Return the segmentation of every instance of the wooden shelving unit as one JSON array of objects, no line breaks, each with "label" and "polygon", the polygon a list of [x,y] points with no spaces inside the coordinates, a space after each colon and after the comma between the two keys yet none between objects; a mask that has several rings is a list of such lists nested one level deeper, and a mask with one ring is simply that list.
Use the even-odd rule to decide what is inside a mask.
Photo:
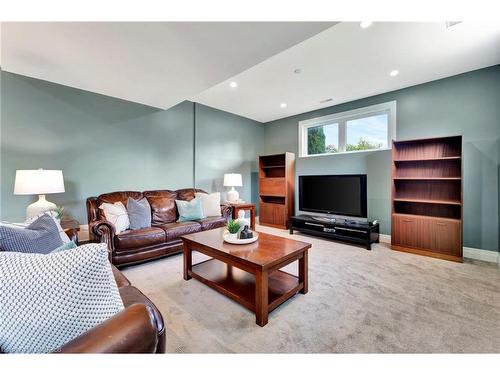
[{"label": "wooden shelving unit", "polygon": [[392,224],[391,247],[395,250],[410,252],[455,261],[462,261],[463,226],[462,222],[463,214],[462,171],[462,136],[457,136],[448,137],[401,141],[393,141],[392,156]]},{"label": "wooden shelving unit", "polygon": [[287,152],[282,154],[260,156],[258,161],[259,165],[259,224],[282,228],[288,228],[288,220],[294,213],[295,154]]}]

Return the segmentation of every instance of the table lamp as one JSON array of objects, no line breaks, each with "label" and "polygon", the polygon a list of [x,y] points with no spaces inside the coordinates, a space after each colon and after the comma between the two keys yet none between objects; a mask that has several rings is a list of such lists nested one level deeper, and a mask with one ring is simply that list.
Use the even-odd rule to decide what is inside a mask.
[{"label": "table lamp", "polygon": [[37,170],[17,170],[15,179],[14,194],[17,195],[39,195],[38,201],[29,205],[26,210],[26,215],[28,219],[46,211],[54,210],[58,207],[55,204],[46,200],[45,194],[63,193],[65,191],[62,170],[47,170],[39,169]]},{"label": "table lamp", "polygon": [[242,176],[243,175],[239,174],[229,173],[231,174],[224,174],[224,181],[223,185],[226,187],[231,187],[231,189],[227,194],[227,201],[233,203],[238,202],[239,198],[239,194],[237,190],[236,191],[234,187],[241,187],[242,185]]}]

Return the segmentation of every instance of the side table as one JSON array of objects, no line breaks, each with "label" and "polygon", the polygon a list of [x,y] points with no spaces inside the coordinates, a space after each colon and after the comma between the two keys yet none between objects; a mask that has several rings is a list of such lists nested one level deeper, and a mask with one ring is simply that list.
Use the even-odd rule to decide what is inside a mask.
[{"label": "side table", "polygon": [[255,230],[255,223],[256,205],[252,203],[234,203],[226,202],[227,206],[228,204],[232,209],[232,219],[234,220],[238,218],[238,212],[241,210],[246,210],[250,211],[250,222],[251,230]]},{"label": "side table", "polygon": [[64,231],[68,236],[71,240],[73,240],[78,246],[78,233],[80,230],[80,224],[77,220],[69,218],[62,218],[60,224]]}]

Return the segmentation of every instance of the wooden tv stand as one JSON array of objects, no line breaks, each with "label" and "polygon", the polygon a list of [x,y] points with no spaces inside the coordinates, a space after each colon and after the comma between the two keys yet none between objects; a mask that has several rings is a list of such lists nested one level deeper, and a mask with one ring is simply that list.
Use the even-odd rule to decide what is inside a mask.
[{"label": "wooden tv stand", "polygon": [[371,223],[355,223],[341,219],[334,222],[328,222],[316,219],[308,215],[293,216],[289,220],[289,225],[290,235],[295,230],[308,234],[329,238],[335,240],[363,245],[367,250],[371,250],[371,243],[379,243],[379,224],[372,225]]}]

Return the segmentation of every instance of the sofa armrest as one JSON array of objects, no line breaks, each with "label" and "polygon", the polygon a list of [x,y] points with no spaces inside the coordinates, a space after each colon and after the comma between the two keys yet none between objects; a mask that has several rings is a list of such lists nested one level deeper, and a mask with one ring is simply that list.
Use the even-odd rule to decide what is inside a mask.
[{"label": "sofa armrest", "polygon": [[113,224],[105,220],[99,220],[91,223],[90,226],[89,231],[93,234],[95,238],[98,242],[107,244],[110,255],[114,252],[114,244],[115,228]]},{"label": "sofa armrest", "polygon": [[221,205],[221,212],[222,216],[226,218],[226,219],[230,219],[232,214],[232,207],[228,205]]},{"label": "sofa armrest", "polygon": [[150,307],[143,304],[133,304],[116,315],[86,332],[59,348],[55,353],[155,353],[158,341],[158,337],[153,315]]}]

